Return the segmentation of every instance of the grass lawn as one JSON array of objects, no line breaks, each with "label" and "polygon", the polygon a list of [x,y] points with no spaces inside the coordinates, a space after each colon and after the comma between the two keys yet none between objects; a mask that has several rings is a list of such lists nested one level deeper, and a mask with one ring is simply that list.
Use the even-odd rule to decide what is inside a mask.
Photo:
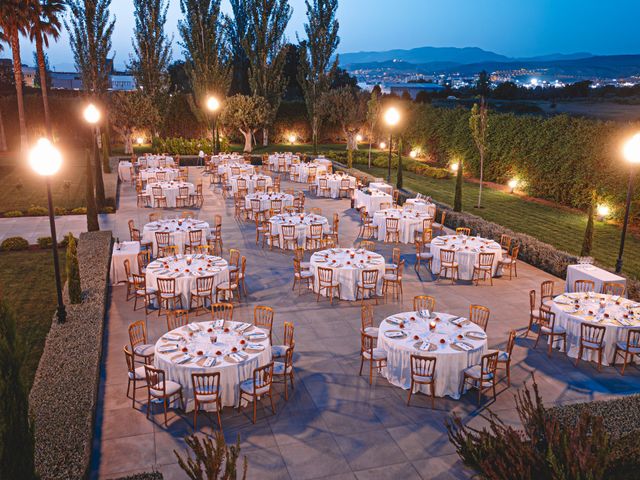
[{"label": "grass lawn", "polygon": [[[18,332],[25,345],[25,363],[23,373],[26,386],[30,389],[38,364],[57,304],[52,255],[50,250],[39,250],[35,251],[7,252],[0,253],[0,292],[13,310],[17,320]],[[63,277],[64,273],[65,249],[59,249],[59,256]]]},{"label": "grass lawn", "polygon": [[[523,200],[516,196],[492,189],[483,189],[483,209],[473,208],[477,201],[478,185],[466,181],[463,187],[463,210],[504,226],[518,232],[528,234],[569,253],[580,254],[587,216]],[[603,265],[613,269],[615,266],[620,238],[620,227],[596,221],[592,255]],[[421,176],[405,171],[403,175],[405,188],[431,196],[437,201],[453,205],[455,179],[439,180]],[[632,235],[628,235],[625,246],[624,265],[623,272],[635,278],[640,278],[640,239]],[[374,167],[370,170],[360,165],[361,170],[386,179],[386,169]],[[395,186],[395,172],[392,172],[392,182]]]}]

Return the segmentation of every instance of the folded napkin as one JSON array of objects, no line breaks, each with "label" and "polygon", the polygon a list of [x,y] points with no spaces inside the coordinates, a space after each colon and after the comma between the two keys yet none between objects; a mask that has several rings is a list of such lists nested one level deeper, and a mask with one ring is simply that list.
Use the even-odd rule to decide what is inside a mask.
[{"label": "folded napkin", "polygon": [[384,334],[389,338],[397,338],[402,337],[405,335],[401,332],[393,331],[389,331]]},{"label": "folded napkin", "polygon": [[170,341],[178,341],[183,338],[182,337],[178,335],[167,333],[169,334],[165,334],[162,338]]},{"label": "folded napkin", "polygon": [[189,324],[188,323],[187,328],[193,332],[197,332],[201,330],[200,329],[196,324]]},{"label": "folded napkin", "polygon": [[477,331],[472,331],[467,334],[468,337],[473,338],[482,339],[486,339],[487,337],[486,333],[485,332]]},{"label": "folded napkin", "polygon": [[174,360],[174,363],[181,364],[183,364],[191,360],[192,358],[190,355],[186,354],[184,354],[184,355]]},{"label": "folded napkin", "polygon": [[174,345],[166,345],[158,348],[158,351],[162,353],[167,353],[177,351],[177,347]]},{"label": "folded napkin", "polygon": [[244,323],[240,323],[235,326],[234,330],[241,332],[242,332],[248,329],[251,325],[251,324],[242,322]]},{"label": "folded napkin", "polygon": [[217,361],[216,357],[208,357],[204,363],[204,367],[211,367],[215,365]]},{"label": "folded napkin", "polygon": [[424,351],[428,351],[431,345],[431,343],[429,342],[422,342],[424,343],[420,346],[419,350]]},{"label": "folded napkin", "polygon": [[453,318],[449,320],[452,324],[456,325],[456,326],[461,324],[466,321],[466,318],[460,317],[456,317],[458,318]]},{"label": "folded napkin", "polygon": [[246,335],[247,338],[251,340],[254,340],[265,339],[267,335],[261,332],[253,332],[255,333],[250,333]]},{"label": "folded napkin", "polygon": [[247,359],[248,357],[248,355],[243,353],[237,352],[239,353],[233,353],[229,356],[232,358],[236,361],[239,362],[241,362]]},{"label": "folded napkin", "polygon": [[389,317],[385,320],[390,323],[395,325],[399,325],[403,320],[401,320],[396,317]]},{"label": "folded napkin", "polygon": [[248,343],[246,348],[254,350],[264,350],[265,346],[261,344],[252,343]]},{"label": "folded napkin", "polygon": [[214,321],[214,328],[220,328],[218,329],[224,328],[224,325],[225,321],[221,319]]},{"label": "folded napkin", "polygon": [[458,347],[466,351],[468,351],[472,349],[473,347],[466,343],[457,341],[453,343]]}]

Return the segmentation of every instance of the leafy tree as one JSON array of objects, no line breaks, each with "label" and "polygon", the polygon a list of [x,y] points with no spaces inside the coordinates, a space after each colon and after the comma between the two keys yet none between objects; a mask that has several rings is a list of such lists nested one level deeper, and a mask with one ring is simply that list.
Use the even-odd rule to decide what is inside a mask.
[{"label": "leafy tree", "polygon": [[165,0],[133,0],[135,22],[134,37],[132,41],[133,50],[128,67],[136,79],[137,85],[157,104],[168,89],[168,75],[167,71],[171,57],[171,40],[167,36],[164,30],[168,5]]},{"label": "leafy tree", "polygon": [[182,39],[181,45],[184,51],[185,59],[185,70],[189,78],[193,94],[191,104],[194,115],[204,124],[207,120],[205,109],[206,100],[209,95],[213,95],[220,99],[224,98],[228,93],[231,80],[231,64],[225,38],[220,7],[221,0],[180,0],[180,7],[184,18],[178,22],[178,29]]},{"label": "leafy tree", "polygon": [[133,141],[132,137],[136,129],[152,131],[160,122],[160,115],[150,96],[138,91],[133,92],[113,92],[110,97],[110,118],[112,128],[123,138],[125,147],[124,154],[133,154]]},{"label": "leafy tree", "polygon": [[187,74],[184,61],[178,60],[169,65],[167,71],[169,79],[169,94],[186,93],[192,93],[192,90],[189,78]]},{"label": "leafy tree", "polygon": [[82,300],[82,293],[80,281],[80,276],[77,252],[77,247],[76,240],[70,232],[67,237],[68,238],[66,253],[66,276],[68,284],[68,291],[69,299],[71,304],[79,304]]},{"label": "leafy tree", "polygon": [[471,131],[474,142],[478,150],[480,160],[479,171],[480,175],[479,182],[478,199],[477,208],[481,208],[484,166],[485,155],[487,147],[488,119],[488,109],[484,97],[481,97],[480,101],[480,105],[476,104],[473,105],[469,121]]},{"label": "leafy tree", "polygon": [[318,137],[321,125],[321,119],[319,103],[322,96],[331,87],[331,78],[338,65],[338,56],[332,59],[340,41],[338,34],[339,25],[336,15],[338,4],[338,0],[313,0],[311,4],[309,0],[305,0],[307,21],[304,27],[307,37],[300,45],[300,65],[298,78],[303,90],[309,121],[311,125],[313,148],[313,153],[317,154]]},{"label": "leafy tree", "polygon": [[239,93],[246,95],[251,93],[251,88],[249,84],[249,61],[244,49],[243,42],[248,32],[250,18],[249,5],[245,0],[230,0],[233,16],[225,16],[225,28],[230,45],[233,65],[233,69],[231,89],[229,94],[234,95]]},{"label": "leafy tree", "polygon": [[285,83],[285,90],[283,96],[283,100],[295,101],[300,100],[304,100],[304,93],[300,84],[299,80],[301,47],[290,43],[286,45],[286,53],[285,64],[283,68],[283,76]]},{"label": "leafy tree", "polygon": [[372,145],[375,133],[376,126],[379,119],[381,110],[380,95],[374,87],[371,93],[369,100],[367,102],[367,121],[369,128],[369,141],[368,164],[368,168],[371,168]]},{"label": "leafy tree", "polygon": [[428,91],[424,90],[420,90],[417,94],[415,100],[415,102],[420,103],[431,103],[431,97]]},{"label": "leafy tree", "polygon": [[357,81],[356,77],[351,75],[344,69],[340,68],[336,68],[332,74],[331,83],[331,89],[339,89],[345,87],[353,88],[354,89],[358,89]]},{"label": "leafy tree", "polygon": [[264,126],[269,119],[270,113],[270,105],[264,98],[257,96],[249,96],[237,94],[227,99],[223,108],[222,117],[223,121],[229,128],[239,130],[245,138],[244,152],[251,152],[253,147],[252,142],[255,131]]},{"label": "leafy tree", "polygon": [[281,102],[286,83],[283,73],[287,50],[285,46],[285,40],[284,33],[292,12],[287,0],[246,0],[246,8],[249,13],[249,23],[246,35],[242,43],[244,50],[249,62],[249,82],[253,95],[263,97],[268,102],[270,109],[267,121],[263,128],[263,144],[268,146],[268,127],[274,120]]},{"label": "leafy tree", "polygon": [[46,129],[49,138],[53,138],[50,110],[49,111],[48,92],[49,85],[46,74],[48,65],[44,49],[49,47],[49,36],[56,42],[60,35],[61,24],[59,18],[65,10],[65,4],[63,0],[35,0],[29,14],[29,37],[32,42],[35,42],[36,49],[35,54],[37,60],[38,74],[38,83],[42,92],[42,96]]},{"label": "leafy tree", "polygon": [[490,90],[490,86],[489,77],[488,73],[483,69],[478,75],[478,79],[476,83],[476,90],[478,94],[484,97],[488,95]]},{"label": "leafy tree", "polygon": [[6,301],[0,298],[0,479],[34,479],[38,478],[35,472],[34,461],[34,445],[33,430],[29,420],[28,407],[28,394],[21,375],[21,370],[24,357],[24,346],[17,333],[15,317]]},{"label": "leafy tree", "polygon": [[238,471],[238,461],[241,449],[239,435],[235,445],[228,447],[222,432],[216,432],[214,436],[215,442],[209,437],[201,438],[195,435],[185,437],[185,442],[191,451],[184,458],[174,450],[178,463],[181,468],[191,480],[228,480],[245,479],[247,470],[247,460],[245,456],[241,472]]},{"label": "leafy tree", "polygon": [[330,90],[324,94],[321,101],[323,117],[328,119],[332,123],[339,125],[342,129],[346,137],[347,142],[348,160],[348,167],[352,168],[352,154],[353,150],[357,150],[357,142],[356,137],[359,131],[366,120],[366,102],[363,96],[359,94],[352,89],[345,87],[337,90]]},{"label": "leafy tree", "polygon": [[22,66],[19,38],[20,35],[26,35],[29,24],[29,13],[34,6],[35,0],[2,0],[0,3],[0,29],[4,38],[10,45],[12,53],[14,79],[17,98],[18,114],[20,137],[20,148],[23,153],[27,152],[28,144],[24,106]]}]

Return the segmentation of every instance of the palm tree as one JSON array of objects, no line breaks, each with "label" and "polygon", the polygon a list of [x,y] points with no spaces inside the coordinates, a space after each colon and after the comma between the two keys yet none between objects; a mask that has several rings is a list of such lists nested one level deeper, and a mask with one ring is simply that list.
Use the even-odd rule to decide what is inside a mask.
[{"label": "palm tree", "polygon": [[34,2],[34,8],[31,8],[29,14],[29,36],[31,41],[35,42],[37,59],[39,71],[44,111],[45,123],[48,137],[52,140],[52,129],[48,98],[48,93],[44,47],[49,48],[49,36],[56,42],[60,35],[61,24],[58,17],[63,13],[66,7],[63,0],[38,0]]},{"label": "palm tree", "polygon": [[23,90],[23,78],[21,66],[21,60],[19,40],[19,35],[26,35],[28,24],[28,12],[32,8],[34,0],[2,0],[0,3],[0,26],[11,47],[13,60],[13,66],[17,97],[20,135],[20,148],[23,153],[27,152],[28,145],[24,107]]}]

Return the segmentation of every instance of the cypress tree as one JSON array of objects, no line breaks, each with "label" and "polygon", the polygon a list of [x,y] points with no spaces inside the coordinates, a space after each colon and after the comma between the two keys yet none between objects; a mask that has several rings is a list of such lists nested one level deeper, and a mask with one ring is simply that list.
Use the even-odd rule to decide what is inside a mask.
[{"label": "cypress tree", "polygon": [[594,224],[595,202],[595,194],[593,194],[588,207],[587,216],[587,223],[584,235],[580,256],[587,256],[591,255],[594,233]]},{"label": "cypress tree", "polygon": [[70,232],[68,235],[68,241],[66,253],[66,274],[68,285],[68,291],[70,302],[73,304],[79,304],[82,300],[82,292],[80,282],[79,264],[78,263],[76,240]]},{"label": "cypress tree", "polygon": [[402,155],[403,141],[402,137],[399,137],[398,142],[398,167],[396,185],[397,189],[403,189],[403,170]]},{"label": "cypress tree", "polygon": [[455,192],[454,201],[454,211],[458,212],[462,212],[462,194],[463,172],[463,163],[461,159],[458,163],[458,168],[456,176]]}]

